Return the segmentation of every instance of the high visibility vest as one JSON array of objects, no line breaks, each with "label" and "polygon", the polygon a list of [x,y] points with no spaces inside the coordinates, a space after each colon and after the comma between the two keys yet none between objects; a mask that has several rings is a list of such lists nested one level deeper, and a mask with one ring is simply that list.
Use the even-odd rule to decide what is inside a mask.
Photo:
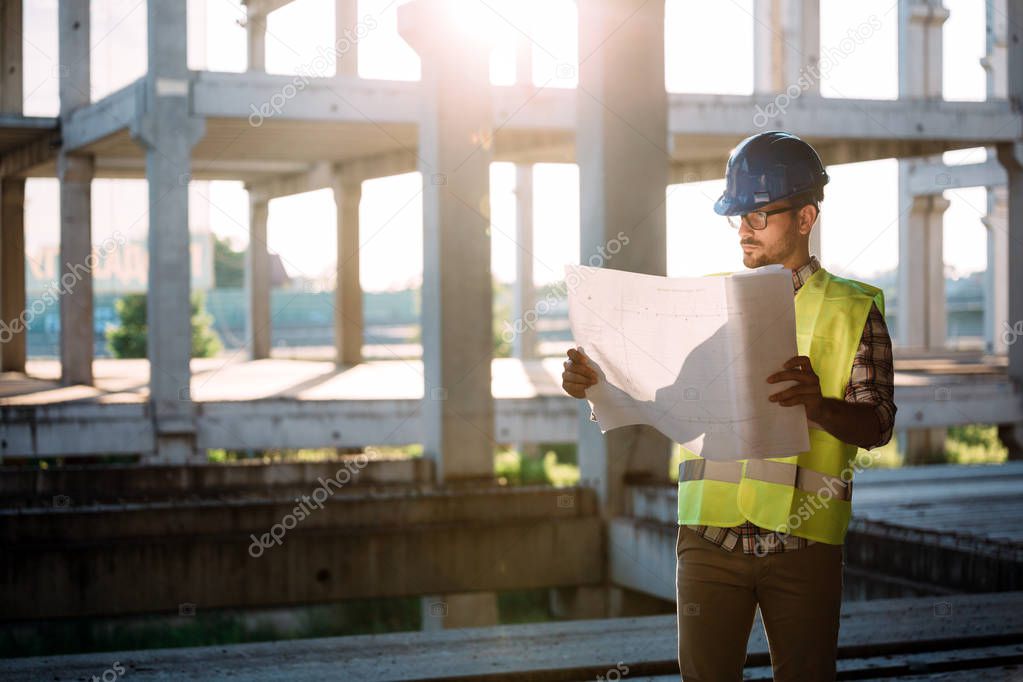
[{"label": "high visibility vest", "polygon": [[[731,461],[708,461],[683,447],[679,470],[678,523],[730,527],[749,521],[761,527],[830,544],[843,543],[851,513],[852,475],[858,447],[841,441],[821,429],[809,428],[810,449],[795,456]],[[821,267],[800,287],[795,296],[798,353],[809,357],[825,398],[843,399],[858,346],[872,303],[884,314],[883,292],[876,287],[832,275]],[[766,377],[774,368],[764,368]]]}]

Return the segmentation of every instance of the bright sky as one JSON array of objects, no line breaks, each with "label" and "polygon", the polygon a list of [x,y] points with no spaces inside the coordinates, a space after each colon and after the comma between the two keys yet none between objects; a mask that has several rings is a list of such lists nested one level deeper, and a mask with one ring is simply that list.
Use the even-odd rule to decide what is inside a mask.
[{"label": "bright sky", "polygon": [[[752,93],[752,0],[667,0],[666,86],[670,92]],[[824,264],[836,272],[864,276],[897,266],[897,166],[895,160],[829,167],[831,179],[822,212]],[[362,281],[365,290],[399,288],[419,282],[422,269],[422,238],[417,173],[365,182],[361,209]],[[837,49],[849,30],[864,24],[879,27],[822,75],[821,90],[826,97],[895,98],[897,91],[896,0],[821,0],[821,47]],[[723,186],[720,181],[668,187],[668,274],[681,276],[741,268],[736,234],[710,208]],[[561,278],[562,264],[579,262],[578,171],[574,165],[539,164],[534,167],[534,279],[538,285]],[[289,274],[320,278],[333,269],[335,248],[334,205],[329,189],[270,202],[269,248],[281,255]],[[92,93],[95,100],[144,75],[146,60],[145,0],[107,0],[92,3]],[[298,0],[269,16],[266,51],[268,72],[306,74],[320,50],[329,53],[334,39],[333,0]],[[238,0],[189,0],[189,68],[228,71],[245,71],[244,9]],[[944,28],[944,92],[946,99],[984,99],[984,3],[973,0],[944,0],[952,13]],[[57,0],[34,0],[25,7],[25,113],[32,115],[57,114]],[[534,39],[532,82],[549,87],[574,87],[574,70],[565,78],[556,65],[577,62],[576,10],[574,0],[542,0],[542,19],[513,18]],[[396,33],[396,9],[402,0],[359,0],[359,17],[372,15],[378,24],[358,45],[361,77],[412,80],[419,78],[419,59]],[[952,203],[945,216],[945,263],[959,274],[986,269],[985,191],[978,188],[945,192]],[[146,237],[146,184],[142,181],[95,181],[93,239],[96,244],[117,228],[132,238]],[[193,183],[192,229],[208,228],[242,246],[247,243],[248,204],[240,182]],[[493,271],[500,280],[512,281],[515,270],[514,166],[495,162],[491,172]],[[26,201],[27,249],[56,244],[59,226],[57,181],[41,179],[28,181]],[[491,81],[503,84],[516,80],[512,43],[518,31],[486,10],[466,15],[494,35]],[[949,163],[983,162],[983,149],[945,155]],[[503,1],[508,10],[536,5],[537,0]]]}]

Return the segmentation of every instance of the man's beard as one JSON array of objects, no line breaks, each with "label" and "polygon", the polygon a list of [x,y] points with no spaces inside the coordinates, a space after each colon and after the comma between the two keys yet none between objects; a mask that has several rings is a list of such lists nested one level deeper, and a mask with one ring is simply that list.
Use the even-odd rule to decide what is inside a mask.
[{"label": "man's beard", "polygon": [[743,252],[743,265],[750,269],[772,264],[781,264],[796,250],[798,238],[789,233],[781,243],[776,243],[773,251],[767,251],[761,242],[753,241],[745,242],[757,246],[756,250],[750,253]]}]

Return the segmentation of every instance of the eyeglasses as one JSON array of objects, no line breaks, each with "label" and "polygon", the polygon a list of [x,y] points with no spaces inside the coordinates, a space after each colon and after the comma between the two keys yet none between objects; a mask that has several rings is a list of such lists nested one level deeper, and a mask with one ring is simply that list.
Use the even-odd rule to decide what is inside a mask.
[{"label": "eyeglasses", "polygon": [[761,230],[766,227],[768,216],[795,210],[802,207],[789,206],[768,211],[756,211],[745,214],[741,216],[737,215],[731,215],[727,216],[729,224],[735,229],[739,229],[744,220],[752,230]]}]

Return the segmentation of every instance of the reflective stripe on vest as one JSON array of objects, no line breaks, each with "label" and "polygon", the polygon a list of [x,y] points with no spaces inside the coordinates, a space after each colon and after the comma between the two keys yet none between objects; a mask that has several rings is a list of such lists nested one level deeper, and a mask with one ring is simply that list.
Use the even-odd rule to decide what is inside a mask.
[{"label": "reflective stripe on vest", "polygon": [[[839,440],[820,428],[809,428],[810,449],[797,455],[750,460],[737,453],[733,461],[707,461],[682,446],[679,474],[678,523],[730,527],[749,521],[759,526],[827,543],[840,544],[844,541],[851,512],[853,462],[858,448]],[[843,399],[855,355],[872,303],[884,314],[883,294],[878,288],[834,276],[822,268],[809,277],[795,296],[797,346],[799,354],[809,356],[825,398]]]},{"label": "reflective stripe on vest", "polygon": [[[746,478],[795,487],[809,493],[820,495],[826,488],[836,500],[850,500],[852,495],[852,481],[846,481],[839,477],[831,476],[792,463],[758,459],[752,459],[747,462],[745,472]],[[730,461],[724,462],[702,459],[691,459],[680,462],[679,482],[698,480],[714,480],[738,484],[743,477],[742,461]]]}]

